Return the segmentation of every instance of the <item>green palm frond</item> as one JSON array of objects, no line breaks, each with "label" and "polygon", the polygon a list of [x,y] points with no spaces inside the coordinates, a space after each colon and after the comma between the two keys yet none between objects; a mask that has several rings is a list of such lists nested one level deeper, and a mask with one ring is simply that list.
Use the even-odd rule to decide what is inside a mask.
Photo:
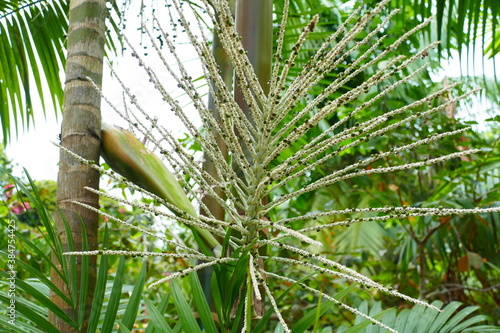
[{"label": "green palm frond", "polygon": [[[68,26],[69,1],[61,0],[39,0],[35,1],[17,0],[5,0],[0,2],[0,123],[2,127],[3,144],[11,140],[11,133],[18,134],[21,129],[27,129],[34,124],[36,115],[43,111],[44,117],[47,110],[53,110],[56,116],[61,113],[63,98],[63,73],[66,61],[66,38]],[[113,1],[111,9],[112,13],[109,18],[110,31],[107,35],[106,45],[109,54],[120,49],[119,24],[122,12],[117,2]],[[45,101],[49,95],[50,101]]]},{"label": "green palm frond", "polygon": [[495,56],[499,50],[495,45],[497,33],[496,30],[500,16],[500,6],[498,1],[484,0],[469,1],[465,0],[394,0],[392,3],[395,8],[402,8],[401,17],[413,17],[418,20],[424,17],[434,15],[437,23],[427,29],[428,37],[435,33],[437,39],[442,41],[441,50],[445,50],[449,56],[452,49],[457,49],[461,55],[464,46],[468,46],[474,48],[481,45],[482,51],[490,57]]},{"label": "green palm frond", "polygon": [[[434,311],[430,311],[419,305],[417,305],[410,309],[405,309],[399,312],[395,308],[391,309],[385,313],[380,321],[390,326],[399,332],[412,333],[434,333],[438,332],[442,333],[455,332],[500,332],[500,327],[482,324],[489,319],[487,316],[472,314],[480,308],[477,306],[469,306],[465,307],[459,302],[452,302],[443,307],[443,302],[439,301],[435,301],[431,304],[441,309],[440,313]],[[358,316],[355,322],[356,325],[348,329],[345,327],[340,327],[338,332],[347,333],[363,332],[364,333],[378,333],[385,332],[381,327],[374,325]],[[366,300],[360,305],[359,310],[371,316],[377,315],[380,311],[381,307],[380,302],[375,303],[370,309]]]},{"label": "green palm frond", "polygon": [[[21,127],[28,128],[34,121],[34,110],[37,106],[36,102],[38,98],[45,113],[47,105],[44,96],[50,96],[52,104],[57,114],[61,107],[63,92],[60,73],[65,63],[65,35],[67,31],[67,19],[68,5],[67,1],[36,1],[30,4],[23,1],[10,0],[3,3],[0,9],[0,83],[0,120],[2,125],[3,139],[5,143],[10,139],[10,133],[12,129],[17,130]],[[35,93],[40,97],[34,99]]]},{"label": "green palm frond", "polygon": [[[54,222],[39,196],[37,187],[28,175],[32,192],[28,187],[18,180],[14,178],[15,183],[28,198],[40,217],[41,227],[39,231],[45,241],[51,249],[52,256],[62,263],[62,267],[56,266],[50,254],[45,253],[28,237],[18,230],[14,231],[18,246],[26,247],[35,262],[48,262],[51,266],[63,280],[66,288],[70,291],[69,296],[49,279],[46,272],[16,257],[14,267],[19,271],[27,272],[33,277],[25,280],[16,275],[16,296],[12,298],[9,288],[9,279],[12,275],[6,270],[0,271],[0,302],[2,306],[0,312],[0,324],[7,329],[1,332],[61,332],[48,319],[49,311],[74,328],[89,327],[85,332],[111,332],[119,319],[125,327],[131,329],[142,305],[142,295],[146,277],[147,264],[145,261],[133,287],[123,282],[127,272],[124,257],[120,259],[114,279],[110,278],[110,272],[114,269],[113,265],[109,264],[107,256],[103,256],[100,261],[90,318],[84,323],[85,316],[81,302],[85,301],[85,297],[78,298],[80,294],[85,295],[89,287],[88,279],[82,278],[81,283],[77,285],[75,277],[77,264],[83,265],[82,276],[88,277],[89,259],[84,257],[79,264],[72,256],[69,261],[64,260],[60,233],[54,227]],[[59,296],[65,302],[71,305],[72,310],[79,312],[77,320],[72,320],[64,310],[49,297],[51,293]],[[11,304],[11,298],[15,300],[16,319],[14,324],[8,313],[7,304]],[[6,267],[9,260],[8,253],[0,250],[0,262]],[[8,225],[6,220],[0,219],[0,232],[4,232]],[[75,243],[69,232],[68,247],[74,249]],[[104,232],[104,246],[108,246],[108,232],[107,227]],[[88,242],[84,236],[83,248],[88,248]],[[121,297],[124,293],[129,294],[127,298]]]}]

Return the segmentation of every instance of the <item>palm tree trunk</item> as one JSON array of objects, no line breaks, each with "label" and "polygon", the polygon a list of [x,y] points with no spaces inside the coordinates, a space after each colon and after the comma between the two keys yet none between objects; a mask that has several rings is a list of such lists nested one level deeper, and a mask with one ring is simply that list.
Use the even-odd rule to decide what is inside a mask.
[{"label": "palm tree trunk", "polygon": [[[269,93],[269,82],[271,74],[273,30],[272,22],[273,8],[273,0],[237,0],[236,5],[236,29],[242,37],[243,48],[248,52],[248,56],[265,94]],[[235,96],[238,101],[243,101],[243,97],[239,89],[235,89]]]},{"label": "palm tree trunk", "polygon": [[[61,145],[81,156],[97,163],[99,158],[101,118],[100,109],[101,96],[85,78],[90,77],[97,85],[101,87],[105,38],[105,20],[107,13],[106,0],[71,0],[70,2],[65,89],[64,102],[64,115],[61,133]],[[97,248],[97,237],[98,217],[96,213],[72,203],[72,201],[82,202],[98,208],[98,196],[85,190],[85,186],[99,188],[99,172],[83,164],[61,151],[57,188],[57,203],[70,227],[75,244],[75,250],[82,250],[82,235],[81,220],[85,224],[90,250]],[[90,263],[88,293],[78,297],[86,297],[85,317],[88,318],[95,285],[96,271],[96,257],[90,257]],[[77,319],[77,310],[52,293],[51,300],[72,318]],[[51,312],[48,319],[62,332],[78,332]],[[66,292],[71,300],[69,286],[52,270],[51,278],[55,285]],[[62,235],[64,249],[69,248],[60,214],[55,214],[56,224]],[[77,263],[77,285],[72,288],[79,287],[81,272],[80,257],[76,257]],[[84,319],[82,331],[86,331],[85,324],[88,320]]]}]

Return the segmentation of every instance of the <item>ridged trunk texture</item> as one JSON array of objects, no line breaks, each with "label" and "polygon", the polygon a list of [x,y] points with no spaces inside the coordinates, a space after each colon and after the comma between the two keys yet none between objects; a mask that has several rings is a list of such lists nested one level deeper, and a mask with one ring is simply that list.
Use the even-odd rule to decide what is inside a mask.
[{"label": "ridged trunk texture", "polygon": [[[97,85],[101,87],[105,38],[105,19],[107,15],[106,0],[72,0],[70,2],[66,73],[64,104],[64,115],[61,132],[61,145],[88,160],[92,160],[98,163],[100,146],[101,115],[100,110],[101,98],[90,82],[86,81],[84,77],[90,77]],[[82,202],[98,208],[98,196],[84,189],[85,186],[99,188],[99,173],[88,166],[82,164],[62,151],[60,157],[57,190],[57,203],[69,224],[75,244],[75,250],[82,249],[82,237],[81,220],[85,224],[90,250],[97,248],[97,239],[98,217],[96,213],[75,204],[71,201]],[[90,261],[88,292],[86,296],[85,317],[81,331],[85,331],[95,286],[96,272],[96,257],[91,256]],[[51,300],[76,321],[78,310],[52,293]],[[62,332],[79,332],[52,313],[49,313],[49,320]],[[69,286],[52,270],[51,275],[52,281],[71,298]],[[68,247],[67,238],[60,215],[56,213],[55,217],[57,226],[62,235],[64,249]],[[81,273],[81,257],[76,257],[77,265],[77,289],[79,289]]]}]

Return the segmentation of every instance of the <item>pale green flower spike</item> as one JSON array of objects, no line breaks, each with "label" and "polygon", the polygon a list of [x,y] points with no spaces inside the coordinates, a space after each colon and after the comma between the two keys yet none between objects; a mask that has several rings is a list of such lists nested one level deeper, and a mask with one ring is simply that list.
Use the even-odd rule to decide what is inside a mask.
[{"label": "pale green flower spike", "polygon": [[[291,332],[291,324],[282,313],[272,286],[284,282],[296,284],[313,294],[335,302],[339,307],[370,320],[389,332],[396,332],[377,320],[311,287],[309,281],[295,280],[290,272],[314,272],[347,280],[437,311],[437,307],[385,286],[335,261],[321,251],[321,243],[315,240],[314,233],[337,226],[425,216],[442,216],[454,214],[477,214],[500,211],[500,207],[466,209],[401,207],[351,208],[309,213],[292,217],[270,214],[301,195],[356,177],[421,168],[478,152],[473,149],[424,158],[402,164],[367,167],[374,162],[434,143],[447,136],[461,134],[469,128],[433,134],[410,143],[395,143],[393,147],[383,148],[298,187],[287,186],[333,158],[341,158],[347,150],[374,139],[381,138],[422,117],[432,117],[477,91],[473,91],[442,101],[439,97],[450,94],[457,84],[449,85],[421,99],[362,121],[355,114],[374,107],[375,103],[425,69],[428,64],[420,61],[439,43],[431,44],[405,58],[397,54],[397,49],[411,36],[430,23],[430,19],[403,33],[388,47],[376,52],[384,42],[386,25],[396,12],[386,13],[383,8],[390,0],[380,1],[375,8],[361,15],[364,6],[359,6],[324,42],[300,69],[292,82],[288,74],[303,48],[309,50],[308,37],[320,21],[317,15],[304,28],[287,60],[283,52],[289,0],[285,0],[283,20],[277,29],[276,52],[267,94],[262,88],[243,47],[227,0],[201,0],[196,8],[180,0],[170,0],[173,29],[178,25],[189,40],[191,54],[195,54],[203,71],[202,78],[217,107],[218,118],[207,105],[203,92],[198,92],[191,62],[187,65],[184,52],[177,49],[176,34],[168,34],[161,24],[166,20],[153,17],[154,35],[143,25],[162,64],[152,69],[124,35],[127,46],[162,99],[165,113],[180,119],[186,133],[215,165],[215,174],[209,174],[178,141],[162,119],[149,114],[132,91],[120,79],[120,74],[110,69],[123,88],[126,105],[120,109],[103,96],[104,100],[162,156],[175,172],[185,174],[190,196],[204,214],[198,214],[185,193],[165,164],[129,132],[118,128],[103,128],[103,155],[109,166],[124,177],[119,176],[66,150],[68,154],[91,166],[103,174],[151,197],[169,209],[127,200],[96,189],[86,188],[97,194],[186,225],[202,237],[212,250],[211,254],[200,251],[169,237],[157,237],[170,247],[165,253],[143,252],[143,256],[161,256],[167,258],[185,258],[189,266],[152,283],[150,287],[210,266],[236,265],[244,276],[238,301],[243,302],[243,332],[251,332],[254,301],[259,301],[275,312],[284,332]],[[238,83],[250,110],[247,115],[235,100],[233,91],[222,78],[207,35],[206,22],[211,22],[234,69],[234,81]],[[326,130],[322,125],[347,104],[357,100],[369,91],[378,91]],[[178,86],[197,115],[188,112],[159,77],[168,74],[168,81]],[[333,70],[338,71],[302,109],[297,102],[311,97],[310,91]],[[211,197],[224,210],[225,218],[217,219],[201,199]],[[101,250],[97,251],[65,253],[69,255],[138,255],[128,251]],[[79,203],[110,219],[151,236],[156,235],[96,209]],[[368,69],[372,73],[355,88],[345,91],[341,88]],[[319,127],[321,133],[298,148],[297,141],[309,136],[311,129]],[[215,236],[225,239],[228,251],[221,252]],[[217,144],[217,138],[223,138],[228,155]],[[355,215],[339,221],[332,217],[340,214]],[[379,24],[372,25],[373,19],[382,15]],[[279,266],[279,270],[270,272],[273,265]],[[165,49],[158,45],[159,38]]]}]

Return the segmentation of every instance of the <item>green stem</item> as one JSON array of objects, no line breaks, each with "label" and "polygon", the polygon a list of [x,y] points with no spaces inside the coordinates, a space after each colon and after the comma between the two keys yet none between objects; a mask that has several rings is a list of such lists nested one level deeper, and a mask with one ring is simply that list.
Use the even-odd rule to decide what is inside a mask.
[{"label": "green stem", "polygon": [[251,332],[251,328],[252,310],[252,300],[253,296],[252,287],[252,281],[250,275],[250,273],[248,273],[247,278],[246,300],[247,303],[245,309],[246,307],[246,312],[244,317],[246,321],[245,324],[246,328],[246,332],[249,333]]}]

